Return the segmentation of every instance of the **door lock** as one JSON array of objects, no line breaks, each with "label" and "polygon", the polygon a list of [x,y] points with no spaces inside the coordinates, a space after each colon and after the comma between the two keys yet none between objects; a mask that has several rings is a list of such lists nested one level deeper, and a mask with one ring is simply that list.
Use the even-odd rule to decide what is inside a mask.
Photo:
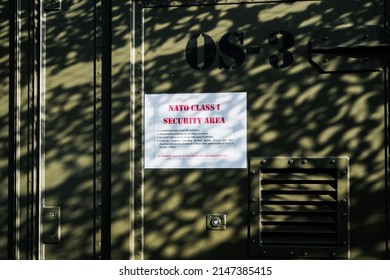
[{"label": "door lock", "polygon": [[206,228],[209,230],[226,230],[226,214],[208,214],[206,217]]}]

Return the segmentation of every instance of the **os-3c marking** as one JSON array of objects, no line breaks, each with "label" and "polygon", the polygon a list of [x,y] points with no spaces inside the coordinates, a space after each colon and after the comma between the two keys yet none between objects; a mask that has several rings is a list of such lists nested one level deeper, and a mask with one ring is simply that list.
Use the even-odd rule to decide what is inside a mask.
[{"label": "os-3c marking", "polygon": [[[246,55],[251,54],[260,54],[261,50],[261,47],[244,47],[245,36],[243,32],[228,32],[221,37],[218,46],[221,54],[218,57],[218,65],[219,69],[235,70],[244,64]],[[209,69],[214,63],[217,56],[217,45],[212,37],[205,33],[196,33],[190,37],[185,50],[187,63],[195,70],[201,71]],[[294,38],[292,34],[286,31],[276,31],[269,34],[268,39],[268,45],[278,47],[277,52],[268,58],[270,65],[277,69],[286,68],[292,65],[294,61],[294,55],[289,51],[294,45]],[[197,42],[203,40],[203,63],[201,62],[202,58],[198,58],[198,53],[199,47]],[[232,58],[232,60],[227,61],[224,56]]]}]

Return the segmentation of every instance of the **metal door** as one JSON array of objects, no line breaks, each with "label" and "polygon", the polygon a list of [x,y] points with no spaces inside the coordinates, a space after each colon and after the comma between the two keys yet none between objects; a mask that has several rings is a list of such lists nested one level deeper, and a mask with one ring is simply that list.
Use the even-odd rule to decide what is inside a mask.
[{"label": "metal door", "polygon": [[[160,1],[135,1],[132,8],[134,19],[132,89],[134,136],[132,143],[135,170],[132,174],[133,198],[133,257],[149,259],[210,259],[285,258],[322,258],[383,259],[387,257],[388,238],[387,125],[387,77],[385,48],[389,45],[388,25],[385,1],[337,1],[232,1],[174,1],[167,3]],[[169,164],[145,168],[146,158],[150,152],[146,147],[148,133],[156,133],[146,120],[148,112],[158,109],[144,104],[154,95],[170,98],[176,94],[189,94],[207,94],[212,93],[218,96],[236,92],[246,92],[247,136],[246,154],[247,168],[205,168],[198,166],[191,168],[169,168]],[[322,230],[306,228],[306,232],[286,231],[288,242],[283,238],[274,238],[279,232],[272,234],[270,239],[264,239],[263,227],[269,217],[271,223],[294,223],[297,213],[288,213],[289,205],[295,201],[294,190],[302,194],[300,205],[317,200],[323,205],[331,197],[333,227]],[[330,178],[335,179],[331,195],[327,189],[322,194],[300,189],[289,189],[290,180],[283,182],[269,195],[265,194],[265,184],[274,180],[263,181],[263,174],[303,175],[297,184],[322,183]],[[263,209],[267,199],[281,202],[286,196],[286,207],[270,214]],[[312,224],[326,223],[321,209],[308,214]],[[316,235],[318,230],[333,237],[330,245]],[[307,241],[298,234],[308,234]]]},{"label": "metal door", "polygon": [[[42,145],[41,166],[42,174],[41,191],[42,195],[41,232],[42,259],[95,259],[107,258],[108,254],[103,252],[104,236],[109,237],[109,226],[103,229],[106,218],[103,209],[109,205],[109,197],[104,204],[103,198],[105,191],[103,184],[107,179],[107,173],[101,171],[109,165],[105,159],[107,152],[102,135],[107,127],[102,115],[106,113],[103,103],[105,98],[104,92],[109,75],[109,70],[103,69],[103,61],[106,57],[105,51],[110,49],[106,41],[107,18],[103,11],[110,12],[104,1],[48,1],[43,5],[42,24],[42,74],[41,137]],[[103,75],[108,77],[105,81]]]}]

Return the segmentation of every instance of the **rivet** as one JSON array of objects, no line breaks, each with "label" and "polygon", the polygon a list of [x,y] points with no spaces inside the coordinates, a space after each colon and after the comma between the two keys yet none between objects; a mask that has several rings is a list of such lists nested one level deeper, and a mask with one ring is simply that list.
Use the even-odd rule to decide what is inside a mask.
[{"label": "rivet", "polygon": [[294,161],[292,159],[287,162],[290,164],[292,164]]},{"label": "rivet", "polygon": [[256,171],[255,170],[251,170],[250,172],[252,175],[256,174]]},{"label": "rivet", "polygon": [[98,242],[97,245],[99,248],[101,246],[101,242]]},{"label": "rivet", "polygon": [[303,252],[302,255],[303,256],[305,257],[309,254],[307,252]]},{"label": "rivet", "polygon": [[325,63],[327,63],[329,61],[328,58],[324,57],[326,58],[323,58],[322,62]]},{"label": "rivet", "polygon": [[56,232],[52,232],[50,236],[52,237],[50,238],[56,238],[57,235]]},{"label": "rivet", "polygon": [[261,164],[265,164],[266,162],[266,160],[261,160]]},{"label": "rivet", "polygon": [[256,240],[252,239],[251,242],[253,244],[257,243],[256,242]]},{"label": "rivet", "polygon": [[98,227],[96,230],[97,233],[100,233],[101,231],[100,227],[99,229]]},{"label": "rivet", "polygon": [[302,164],[306,164],[307,162],[307,160],[305,158],[303,161],[302,159]]},{"label": "rivet", "polygon": [[97,96],[97,100],[100,101],[103,99],[99,96],[98,98]]},{"label": "rivet", "polygon": [[57,212],[56,211],[52,211],[50,214],[51,219],[52,218],[55,218],[57,216]]},{"label": "rivet", "polygon": [[141,256],[142,254],[141,250],[140,252],[139,250],[137,253],[138,256]]},{"label": "rivet", "polygon": [[344,172],[343,170],[343,174],[346,175],[348,173],[346,169]]},{"label": "rivet", "polygon": [[363,37],[363,39],[367,39],[365,40],[369,39],[369,35],[367,34],[366,33]]},{"label": "rivet", "polygon": [[344,246],[348,245],[347,244],[347,241],[343,241],[342,244]]},{"label": "rivet", "polygon": [[213,217],[210,215],[208,215],[207,218],[210,219]]},{"label": "rivet", "polygon": [[251,215],[254,216],[256,215],[256,212],[251,212]]},{"label": "rivet", "polygon": [[265,255],[267,254],[267,251],[263,251],[262,254]]},{"label": "rivet", "polygon": [[294,254],[294,252],[290,251],[289,254],[291,256],[295,255]]},{"label": "rivet", "polygon": [[344,212],[343,214],[342,212],[342,217],[346,217],[347,215],[348,214]]},{"label": "rivet", "polygon": [[331,255],[332,257],[336,257],[336,253],[334,251]]},{"label": "rivet", "polygon": [[256,198],[252,198],[251,201],[252,202],[256,202]]},{"label": "rivet", "polygon": [[142,242],[142,238],[140,236],[137,240],[140,242]]},{"label": "rivet", "polygon": [[140,216],[141,215],[141,211],[137,211],[137,215]]},{"label": "rivet", "polygon": [[331,164],[335,164],[336,162],[334,159],[332,161],[331,159],[329,163]]},{"label": "rivet", "polygon": [[328,36],[325,35],[322,39],[324,40],[322,41],[327,41],[329,39]]},{"label": "rivet", "polygon": [[101,176],[98,176],[97,179],[99,181],[101,181]]},{"label": "rivet", "polygon": [[341,202],[342,203],[344,204],[348,201],[346,199],[342,199]]}]

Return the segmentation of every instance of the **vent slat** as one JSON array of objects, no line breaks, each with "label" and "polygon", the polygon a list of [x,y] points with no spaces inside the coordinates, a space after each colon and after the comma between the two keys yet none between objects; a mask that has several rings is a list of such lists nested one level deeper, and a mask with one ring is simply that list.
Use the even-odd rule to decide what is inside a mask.
[{"label": "vent slat", "polygon": [[302,180],[288,179],[290,180],[282,179],[265,179],[263,178],[259,181],[261,181],[261,185],[272,184],[282,184],[280,183],[287,184],[296,184],[300,183],[311,184],[317,184],[315,185],[322,184],[332,185],[338,182],[337,181],[336,179],[326,179],[320,180],[316,179],[308,180]]},{"label": "vent slat", "polygon": [[334,206],[336,205],[336,201],[300,201],[294,200],[296,201],[291,200],[287,201],[280,200],[280,201],[267,200],[263,200],[260,202],[264,205],[325,205]]},{"label": "vent slat", "polygon": [[337,232],[336,230],[326,231],[320,230],[322,231],[301,231],[297,230],[291,231],[293,230],[288,231],[284,230],[281,231],[277,230],[262,230],[261,233],[263,234],[282,235],[324,235],[330,235],[337,234]]},{"label": "vent slat", "polygon": [[264,241],[260,243],[263,246],[295,246],[306,247],[310,246],[317,247],[335,247],[337,246],[337,242],[314,242],[310,241],[296,242],[283,241],[269,242]]},{"label": "vent slat", "polygon": [[335,221],[295,221],[273,221],[261,220],[261,223],[264,225],[298,225],[296,226],[305,225],[324,225],[322,224],[332,225],[338,223]]},{"label": "vent slat", "polygon": [[264,215],[303,215],[301,214],[308,215],[324,215],[335,214],[338,212],[335,210],[298,210],[294,211],[290,210],[281,210],[277,211],[267,210],[263,210],[260,212]]}]

